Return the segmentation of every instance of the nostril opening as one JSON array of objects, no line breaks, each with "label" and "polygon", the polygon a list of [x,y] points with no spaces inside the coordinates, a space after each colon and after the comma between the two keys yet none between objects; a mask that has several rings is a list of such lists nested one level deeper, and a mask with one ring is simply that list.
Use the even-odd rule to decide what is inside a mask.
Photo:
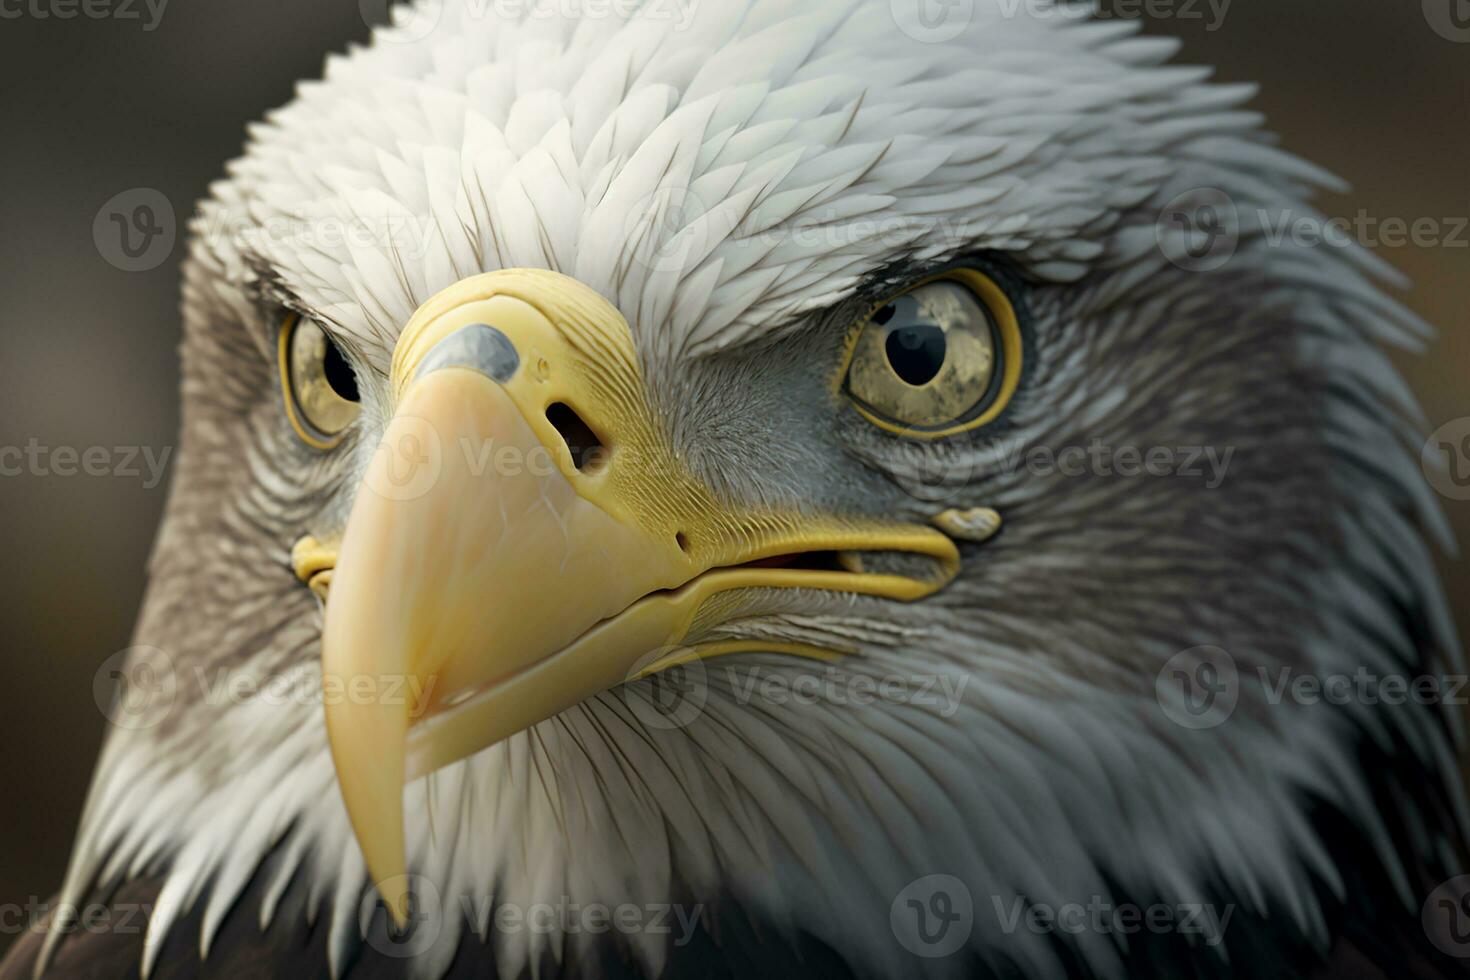
[{"label": "nostril opening", "polygon": [[688,537],[683,531],[678,531],[675,537],[676,543],[682,552],[688,554],[691,547]]},{"label": "nostril opening", "polygon": [[546,417],[557,431],[569,449],[573,464],[579,471],[590,473],[598,471],[605,464],[609,451],[589,425],[568,404],[557,402],[547,408]]}]

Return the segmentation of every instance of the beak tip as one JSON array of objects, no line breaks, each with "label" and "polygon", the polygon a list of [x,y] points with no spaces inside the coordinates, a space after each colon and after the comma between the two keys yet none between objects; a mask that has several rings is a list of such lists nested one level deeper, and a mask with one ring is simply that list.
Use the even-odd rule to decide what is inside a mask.
[{"label": "beak tip", "polygon": [[396,931],[402,932],[409,924],[411,896],[405,875],[397,875],[378,883],[377,887],[381,898]]}]

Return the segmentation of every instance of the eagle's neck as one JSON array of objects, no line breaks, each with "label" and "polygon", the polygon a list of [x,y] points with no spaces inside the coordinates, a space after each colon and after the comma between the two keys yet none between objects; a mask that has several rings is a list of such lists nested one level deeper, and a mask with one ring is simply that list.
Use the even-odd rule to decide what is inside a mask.
[{"label": "eagle's neck", "polygon": [[[720,675],[715,675],[708,721],[655,746],[626,725],[622,701],[608,695],[406,788],[412,870],[443,919],[410,965],[414,976],[444,976],[462,942],[489,947],[502,974],[518,975],[533,963],[588,962],[606,954],[606,935],[584,931],[567,907],[632,906],[632,918],[669,926],[618,931],[614,944],[651,976],[712,940],[709,930],[729,918],[789,950],[836,951],[859,971],[889,976],[915,967],[889,921],[892,907],[916,880],[938,872],[966,881],[973,925],[967,956],[991,965],[1024,958],[1038,977],[1057,973],[1079,958],[1102,974],[1127,962],[1109,936],[1016,925],[1043,910],[1136,908],[1192,925],[1146,944],[1168,953],[1183,939],[1236,962],[1269,934],[1274,954],[1310,957],[1330,948],[1343,921],[1343,889],[1361,884],[1397,914],[1412,904],[1439,829],[1397,817],[1394,785],[1428,772],[1373,768],[1365,746],[1304,720],[1283,760],[1279,731],[1240,726],[1214,747],[1207,766],[1107,704],[1074,703],[1060,722],[1055,691],[1029,699],[977,676],[954,716],[923,722],[901,712],[852,715],[826,708],[782,719],[720,697]],[[257,764],[214,786],[117,736],[105,752],[63,898],[78,904],[131,878],[157,882],[141,963],[147,973],[182,935],[207,958],[241,918],[266,931],[309,934],[338,976],[361,957],[381,955],[372,938],[383,922],[342,806],[319,723],[306,724]],[[545,906],[557,909],[540,929],[506,929],[506,918]],[[779,760],[750,751],[773,737],[783,746]],[[679,943],[681,922],[696,924],[699,937]],[[792,669],[769,657],[762,670]]]}]

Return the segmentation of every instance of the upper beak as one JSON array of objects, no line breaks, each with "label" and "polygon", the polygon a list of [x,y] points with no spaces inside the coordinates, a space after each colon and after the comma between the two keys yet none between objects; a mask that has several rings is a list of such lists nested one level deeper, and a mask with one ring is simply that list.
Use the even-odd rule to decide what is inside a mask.
[{"label": "upper beak", "polygon": [[[323,677],[328,733],[344,799],[369,869],[399,924],[406,914],[404,782],[474,753],[620,683],[691,657],[773,645],[728,642],[681,647],[708,597],[733,589],[803,587],[915,600],[942,588],[958,570],[958,553],[949,537],[925,526],[754,509],[718,500],[682,466],[650,409],[628,324],[610,304],[577,281],[549,271],[509,270],[464,280],[425,303],[400,336],[390,373],[397,410],[362,480],[334,565],[311,549],[315,574],[330,570],[323,642]],[[825,569],[750,563],[781,556],[898,551],[930,557],[924,578],[864,573],[858,560]],[[778,650],[824,656],[831,652],[783,645]]]}]

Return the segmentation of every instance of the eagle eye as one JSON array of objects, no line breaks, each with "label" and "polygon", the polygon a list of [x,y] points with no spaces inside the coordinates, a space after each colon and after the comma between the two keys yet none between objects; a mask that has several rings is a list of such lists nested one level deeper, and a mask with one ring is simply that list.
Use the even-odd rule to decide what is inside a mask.
[{"label": "eagle eye", "polygon": [[844,371],[842,389],[859,412],[875,425],[903,435],[932,438],[974,429],[996,418],[1014,393],[1020,376],[1021,338],[1016,313],[1004,291],[993,280],[977,270],[964,268],[947,271],[918,283],[874,308],[857,328]]},{"label": "eagle eye", "polygon": [[282,325],[279,344],[281,380],[286,411],[295,433],[307,444],[322,450],[333,448],[341,439],[347,427],[360,412],[360,395],[354,370],[342,350],[316,321],[292,314]]}]

